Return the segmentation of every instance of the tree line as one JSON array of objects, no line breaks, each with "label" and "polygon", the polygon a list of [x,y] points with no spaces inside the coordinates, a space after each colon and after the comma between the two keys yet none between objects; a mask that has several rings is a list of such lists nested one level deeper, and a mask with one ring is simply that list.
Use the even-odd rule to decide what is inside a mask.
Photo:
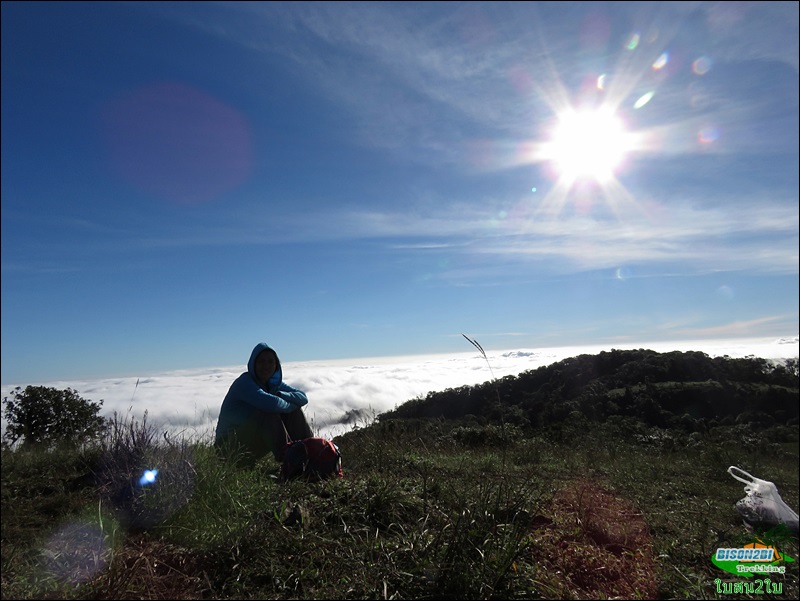
[{"label": "tree line", "polygon": [[699,351],[659,353],[651,350],[614,350],[592,355],[580,355],[529,371],[476,385],[431,392],[427,396],[412,400],[378,417],[380,421],[402,418],[434,418],[457,419],[472,416],[485,420],[540,427],[560,422],[575,413],[589,420],[602,422],[614,415],[633,417],[651,426],[674,427],[696,430],[719,424],[750,423],[756,425],[797,424],[800,394],[798,388],[798,359],[776,362],[760,358],[711,357]]}]

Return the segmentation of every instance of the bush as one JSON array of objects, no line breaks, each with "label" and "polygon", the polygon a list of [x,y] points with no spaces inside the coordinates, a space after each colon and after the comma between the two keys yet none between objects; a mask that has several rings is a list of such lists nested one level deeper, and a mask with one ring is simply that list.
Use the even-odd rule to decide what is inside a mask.
[{"label": "bush", "polygon": [[93,402],[82,398],[72,389],[61,390],[39,386],[28,386],[23,390],[19,387],[15,388],[9,397],[3,399],[5,406],[4,413],[7,420],[7,427],[2,437],[5,444],[12,448],[18,441],[23,448],[38,447],[51,447],[63,444],[81,444],[98,437],[106,430],[107,420],[99,415],[103,401]]},{"label": "bush", "polygon": [[126,420],[116,414],[109,422],[108,434],[103,441],[102,451],[95,468],[101,498],[104,504],[111,507],[116,518],[127,528],[134,530],[145,530],[160,524],[181,508],[187,504],[192,495],[195,483],[195,468],[194,447],[183,439],[171,439],[159,432],[158,428],[148,423],[146,410],[141,421],[131,418]]},{"label": "bush", "polygon": [[458,426],[451,431],[450,437],[455,441],[466,447],[504,447],[523,438],[522,431],[518,426],[511,424],[498,425],[494,424],[470,426]]}]

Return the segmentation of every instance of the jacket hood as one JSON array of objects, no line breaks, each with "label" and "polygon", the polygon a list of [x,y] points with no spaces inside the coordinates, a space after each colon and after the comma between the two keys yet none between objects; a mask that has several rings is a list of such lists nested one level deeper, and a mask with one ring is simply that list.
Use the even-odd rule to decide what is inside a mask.
[{"label": "jacket hood", "polygon": [[275,352],[276,360],[276,370],[270,379],[267,388],[273,389],[278,387],[282,382],[282,370],[279,357],[276,352],[264,342],[261,342],[254,347],[248,362],[248,372],[252,379],[260,385],[256,376],[255,369],[255,363],[258,356],[262,351],[269,350]]}]

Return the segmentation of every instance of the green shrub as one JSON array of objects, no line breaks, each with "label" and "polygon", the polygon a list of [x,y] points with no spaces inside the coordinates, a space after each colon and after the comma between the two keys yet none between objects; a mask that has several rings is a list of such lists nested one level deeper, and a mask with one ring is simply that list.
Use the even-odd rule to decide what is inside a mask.
[{"label": "green shrub", "polygon": [[27,386],[23,391],[20,386],[13,390],[10,397],[4,397],[4,413],[8,424],[2,438],[5,444],[12,447],[19,442],[23,447],[50,447],[66,444],[74,445],[81,444],[96,438],[102,434],[107,426],[107,420],[99,415],[103,401],[93,402],[79,396],[77,391],[71,389],[61,390],[39,386]]}]

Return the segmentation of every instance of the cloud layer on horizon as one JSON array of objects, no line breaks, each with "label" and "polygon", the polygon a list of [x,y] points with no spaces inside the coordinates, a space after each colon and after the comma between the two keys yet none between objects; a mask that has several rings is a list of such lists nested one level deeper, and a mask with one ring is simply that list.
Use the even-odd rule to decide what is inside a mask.
[{"label": "cloud layer on horizon", "polygon": [[[332,437],[371,422],[374,417],[429,392],[478,383],[538,368],[579,354],[593,354],[612,349],[648,348],[660,352],[698,350],[713,356],[745,357],[751,355],[772,359],[798,358],[798,340],[796,336],[777,339],[753,339],[596,345],[597,346],[487,351],[488,362],[476,351],[455,354],[287,363],[283,365],[285,382],[306,391],[310,400],[305,412],[316,434]],[[73,388],[84,398],[94,401],[103,400],[102,414],[110,417],[116,412],[119,416],[141,420],[146,411],[148,422],[171,433],[208,441],[212,439],[221,403],[231,383],[244,370],[244,366],[175,371],[143,377],[126,377],[80,381],[59,381],[40,384],[58,389]],[[3,399],[9,395],[14,386],[2,386]]]}]

